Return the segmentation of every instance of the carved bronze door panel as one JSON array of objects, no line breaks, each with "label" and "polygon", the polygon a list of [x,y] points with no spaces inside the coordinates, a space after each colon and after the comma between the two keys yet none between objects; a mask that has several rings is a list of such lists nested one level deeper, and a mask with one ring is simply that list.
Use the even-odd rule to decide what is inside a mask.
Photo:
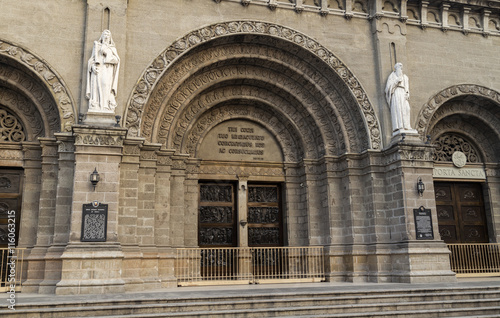
[{"label": "carved bronze door panel", "polygon": [[435,182],[435,189],[436,203],[439,227],[439,231],[442,239],[447,243],[488,243],[487,225],[484,208],[482,189],[480,183],[465,183]]},{"label": "carved bronze door panel", "polygon": [[15,243],[17,247],[19,230],[20,226],[21,206],[22,180],[23,172],[22,170],[8,169],[0,169],[0,247],[7,247],[9,242],[8,232],[8,223],[15,224]]},{"label": "carved bronze door panel", "polygon": [[283,278],[286,274],[287,262],[288,258],[284,254],[284,250],[272,248],[275,247],[283,246],[282,216],[280,203],[280,189],[278,185],[248,185],[248,243],[250,247],[260,247],[257,249],[253,250],[253,273],[256,278]]},{"label": "carved bronze door panel", "polygon": [[232,249],[212,249],[223,247],[235,247],[237,243],[237,235],[235,209],[235,193],[234,185],[230,183],[200,183],[200,192],[198,219],[198,244],[202,248],[200,258],[200,272],[203,277],[211,277],[232,276],[237,270],[236,266],[237,264],[236,255]]},{"label": "carved bronze door panel", "polygon": [[[19,241],[19,234],[21,210],[22,177],[23,175],[22,170],[8,169],[0,169],[0,248],[7,248],[9,244],[17,246]],[[0,271],[2,274],[1,281],[5,283],[5,276],[7,273],[7,258],[8,254],[5,252],[0,254]],[[15,228],[14,237],[12,237],[12,234],[9,230],[9,223],[11,229]]]},{"label": "carved bronze door panel", "polygon": [[280,205],[280,189],[278,185],[248,185],[248,244],[252,247],[272,247],[283,246],[282,221],[282,217]]},{"label": "carved bronze door panel", "polygon": [[234,185],[229,183],[202,183],[200,186],[199,218],[198,242],[200,247],[232,247],[236,246],[237,240],[237,231],[236,226]]}]

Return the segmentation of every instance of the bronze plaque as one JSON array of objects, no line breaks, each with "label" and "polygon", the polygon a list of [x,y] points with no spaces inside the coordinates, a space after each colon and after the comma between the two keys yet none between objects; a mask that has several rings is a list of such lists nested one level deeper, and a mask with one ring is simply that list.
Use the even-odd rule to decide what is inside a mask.
[{"label": "bronze plaque", "polygon": [[418,209],[414,209],[415,228],[416,232],[416,240],[433,240],[434,238],[431,211],[430,209],[426,209],[422,206]]},{"label": "bronze plaque", "polygon": [[108,204],[101,204],[96,202],[89,204],[83,204],[82,222],[81,239],[82,242],[106,242],[107,220]]}]

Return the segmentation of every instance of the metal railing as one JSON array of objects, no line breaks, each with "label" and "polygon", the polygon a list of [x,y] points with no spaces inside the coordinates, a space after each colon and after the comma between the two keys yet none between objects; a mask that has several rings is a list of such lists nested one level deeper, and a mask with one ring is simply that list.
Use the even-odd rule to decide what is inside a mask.
[{"label": "metal railing", "polygon": [[274,247],[264,248],[240,247],[238,248],[183,248],[177,249],[175,272],[179,286],[258,283],[267,283],[284,281],[293,282],[305,281],[316,282],[325,280],[323,247]]},{"label": "metal railing", "polygon": [[24,254],[25,248],[0,248],[0,292],[20,291],[22,287],[22,274],[23,270]]},{"label": "metal railing", "polygon": [[451,270],[455,272],[458,277],[489,276],[500,276],[500,243],[478,243],[476,244],[448,244],[451,254],[450,256]]}]

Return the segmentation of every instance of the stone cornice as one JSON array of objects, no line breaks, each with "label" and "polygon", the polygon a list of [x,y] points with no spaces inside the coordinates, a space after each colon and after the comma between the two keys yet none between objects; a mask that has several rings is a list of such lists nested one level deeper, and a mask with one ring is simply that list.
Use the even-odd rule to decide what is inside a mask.
[{"label": "stone cornice", "polygon": [[[470,33],[475,33],[487,36],[491,35],[500,36],[500,30],[490,30],[487,24],[480,27],[480,28],[472,26],[464,27],[463,25],[449,28],[446,23],[438,22],[427,23],[426,19],[415,19],[408,16],[408,9],[412,8],[418,11],[423,7],[427,10],[440,12],[443,4],[447,5],[454,11],[461,12],[465,11],[477,15],[481,15],[480,20],[484,21],[490,19],[496,21],[500,21],[500,0],[466,0],[432,1],[408,0],[405,6],[402,6],[406,12],[397,12],[383,10],[381,5],[374,5],[375,2],[380,0],[368,1],[368,8],[358,6],[356,11],[352,9],[354,0],[347,0],[344,8],[342,4],[340,8],[326,7],[321,5],[321,1],[306,5],[302,5],[298,11],[295,5],[282,2],[262,0],[256,0],[247,2],[245,7],[258,5],[263,6],[267,6],[272,10],[293,10],[298,14],[305,12],[317,13],[319,17],[328,15],[341,16],[348,20],[355,18],[373,20],[378,20],[383,17],[398,20],[409,25],[418,26],[422,28],[440,28],[443,32],[450,31],[459,31],[467,35]],[[242,3],[241,0],[218,0],[214,2],[224,6],[224,2],[237,2]],[[397,1],[398,7],[401,7],[401,1]]]}]

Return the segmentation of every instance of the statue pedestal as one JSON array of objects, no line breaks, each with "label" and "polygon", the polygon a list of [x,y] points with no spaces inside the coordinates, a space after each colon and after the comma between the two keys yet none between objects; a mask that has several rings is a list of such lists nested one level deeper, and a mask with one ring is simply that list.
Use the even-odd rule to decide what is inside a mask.
[{"label": "statue pedestal", "polygon": [[400,142],[411,143],[422,143],[422,139],[421,141],[420,136],[417,131],[418,130],[412,129],[408,130],[398,130],[394,132],[393,131],[393,135],[391,139],[390,145],[396,144]]},{"label": "statue pedestal", "polygon": [[116,125],[117,125],[117,123],[114,112],[95,112],[89,111],[86,115],[85,119],[83,120],[83,124],[92,126],[107,127],[112,127]]}]

